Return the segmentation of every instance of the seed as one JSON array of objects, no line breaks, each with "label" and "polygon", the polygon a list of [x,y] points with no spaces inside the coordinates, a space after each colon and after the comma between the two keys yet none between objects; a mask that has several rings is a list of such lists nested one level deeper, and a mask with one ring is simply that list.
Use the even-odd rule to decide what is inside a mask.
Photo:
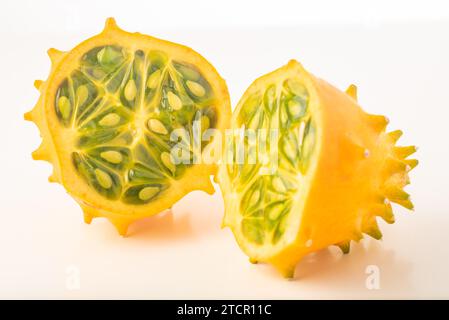
[{"label": "seed", "polygon": [[172,160],[171,155],[167,152],[163,152],[161,155],[161,160],[165,167],[167,167],[172,173],[176,171],[176,169],[173,161]]},{"label": "seed", "polygon": [[206,92],[203,86],[200,84],[196,82],[188,80],[186,83],[189,89],[194,95],[198,97],[202,97],[204,96]]},{"label": "seed", "polygon": [[288,115],[286,109],[283,107],[281,107],[280,110],[280,120],[282,125],[283,125],[287,124],[288,119]]},{"label": "seed", "polygon": [[161,71],[162,70],[158,69],[149,76],[147,82],[147,87],[150,89],[155,89],[157,86],[159,82],[161,75]]},{"label": "seed", "polygon": [[111,127],[117,125],[120,121],[120,116],[115,113],[110,113],[103,117],[99,122],[100,125],[104,127]]},{"label": "seed", "polygon": [[82,85],[77,88],[76,94],[78,105],[78,106],[82,106],[86,101],[88,97],[89,94],[88,89],[86,85]]},{"label": "seed", "polygon": [[209,117],[203,115],[202,117],[201,115],[201,131],[204,131],[208,129],[210,125],[210,121]]},{"label": "seed", "polygon": [[252,195],[250,199],[249,206],[250,207],[254,206],[259,201],[260,195],[260,191],[258,190],[256,190]]},{"label": "seed", "polygon": [[134,80],[132,79],[130,80],[129,80],[125,87],[124,92],[125,97],[128,101],[132,101],[135,99],[137,91],[136,85]]},{"label": "seed", "polygon": [[287,137],[285,137],[284,140],[283,149],[288,158],[289,158],[292,160],[294,160],[297,154],[297,149],[293,141]]},{"label": "seed", "polygon": [[283,211],[284,207],[282,203],[278,203],[271,205],[267,208],[266,207],[266,211],[268,211],[268,218],[271,220],[277,220]]},{"label": "seed", "polygon": [[169,91],[167,94],[167,98],[170,105],[174,110],[179,110],[183,107],[181,99],[175,94],[173,92]]},{"label": "seed", "polygon": [[299,101],[291,99],[288,103],[288,109],[289,113],[293,119],[295,119],[299,118],[302,114],[302,107]]},{"label": "seed", "polygon": [[107,161],[114,164],[118,164],[118,163],[122,162],[123,158],[122,154],[120,152],[116,151],[103,151],[105,152],[101,152],[100,156]]},{"label": "seed", "polygon": [[159,192],[159,188],[157,187],[146,187],[142,189],[141,189],[138,195],[139,199],[141,199],[143,202],[152,198]]},{"label": "seed", "polygon": [[99,169],[95,169],[94,171],[98,182],[102,188],[107,189],[111,188],[112,184],[112,180],[109,174]]},{"label": "seed", "polygon": [[156,133],[164,135],[168,133],[167,129],[166,128],[163,124],[162,122],[157,119],[151,119],[148,121],[148,125],[151,130]]},{"label": "seed", "polygon": [[71,104],[68,98],[64,96],[61,96],[58,100],[58,107],[63,119],[66,120],[70,117],[71,111]]},{"label": "seed", "polygon": [[276,176],[272,180],[272,185],[275,190],[280,193],[285,193],[287,190],[285,185],[281,178]]}]

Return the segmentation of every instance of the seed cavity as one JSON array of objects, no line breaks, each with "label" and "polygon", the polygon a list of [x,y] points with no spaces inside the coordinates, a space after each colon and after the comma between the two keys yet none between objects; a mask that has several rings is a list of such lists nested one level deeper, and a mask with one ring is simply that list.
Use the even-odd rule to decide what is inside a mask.
[{"label": "seed cavity", "polygon": [[147,87],[150,89],[155,89],[157,86],[160,80],[161,74],[162,73],[160,69],[158,69],[150,75],[147,81]]},{"label": "seed cavity", "polygon": [[292,79],[288,79],[290,80],[287,80],[287,85],[290,90],[294,95],[303,97],[308,96],[308,93],[305,87],[300,81]]},{"label": "seed cavity", "polygon": [[122,56],[120,51],[115,49],[114,48],[110,46],[106,46],[97,53],[97,59],[100,64],[104,66],[108,66],[112,64],[116,63],[120,60]]},{"label": "seed cavity", "polygon": [[61,96],[58,100],[58,108],[60,112],[63,119],[66,120],[70,117],[71,111],[72,109],[71,104],[68,98],[64,96]]},{"label": "seed cavity", "polygon": [[151,130],[152,131],[159,134],[166,135],[168,132],[166,128],[163,124],[162,122],[157,119],[150,119],[148,122],[148,126]]},{"label": "seed cavity", "polygon": [[132,78],[131,80],[129,80],[125,87],[124,93],[125,97],[128,101],[132,101],[135,99],[137,92],[137,90],[135,82]]},{"label": "seed cavity", "polygon": [[101,152],[100,157],[109,162],[114,164],[118,164],[122,162],[123,158],[122,154],[120,152],[116,151],[103,151],[105,152]]},{"label": "seed cavity", "polygon": [[288,109],[289,113],[294,119],[298,119],[302,114],[302,106],[300,102],[296,100],[293,99],[288,102]]},{"label": "seed cavity", "polygon": [[175,94],[173,92],[169,91],[167,94],[167,98],[170,106],[175,110],[179,110],[183,107],[181,99]]},{"label": "seed cavity", "polygon": [[138,194],[139,199],[143,201],[146,201],[152,198],[159,192],[159,188],[157,187],[146,187],[142,189],[141,189],[139,193]]},{"label": "seed cavity", "polygon": [[89,93],[88,89],[86,85],[82,85],[77,88],[76,94],[78,106],[82,106],[86,101],[88,97]]},{"label": "seed cavity", "polygon": [[119,123],[121,118],[120,117],[118,114],[114,113],[110,113],[103,117],[99,122],[100,125],[104,127],[110,127],[115,126]]},{"label": "seed cavity", "polygon": [[100,169],[96,169],[94,170],[96,178],[98,182],[102,188],[107,189],[111,188],[112,184],[112,180],[109,174]]},{"label": "seed cavity", "polygon": [[272,179],[272,185],[275,190],[280,193],[284,193],[288,190],[287,189],[284,183],[280,177],[277,176]]},{"label": "seed cavity", "polygon": [[289,137],[285,137],[284,139],[283,150],[287,157],[293,160],[296,158],[298,150],[294,142],[289,139]]},{"label": "seed cavity", "polygon": [[283,211],[284,207],[283,203],[275,203],[277,204],[273,204],[266,208],[267,214],[269,219],[275,221],[273,220],[277,220],[279,218]]},{"label": "seed cavity", "polygon": [[203,86],[200,84],[196,82],[188,80],[186,83],[186,84],[188,88],[194,95],[198,97],[202,97],[204,96],[206,92]]},{"label": "seed cavity", "polygon": [[171,153],[165,152],[164,151],[161,155],[161,160],[165,167],[168,168],[173,174],[176,170],[176,168],[173,160],[170,154]]}]

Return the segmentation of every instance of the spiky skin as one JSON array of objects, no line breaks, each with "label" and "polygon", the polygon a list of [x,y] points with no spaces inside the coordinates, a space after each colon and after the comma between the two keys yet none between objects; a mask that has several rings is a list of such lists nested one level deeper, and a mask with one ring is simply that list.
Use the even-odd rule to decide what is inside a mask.
[{"label": "spiky skin", "polygon": [[[225,216],[223,224],[231,228],[240,246],[250,257],[251,261],[266,262],[272,264],[286,277],[293,277],[296,264],[306,255],[333,245],[338,245],[344,253],[349,253],[351,241],[359,241],[365,233],[376,239],[382,238],[376,219],[380,217],[388,223],[394,223],[394,218],[390,201],[409,209],[414,209],[409,196],[402,188],[409,183],[408,172],[417,165],[417,160],[406,158],[415,151],[416,147],[397,147],[396,142],[401,135],[401,131],[385,132],[388,121],[387,117],[368,114],[358,105],[356,87],[352,84],[345,93],[307,72],[299,63],[293,60],[283,67],[256,80],[241,99],[235,113],[239,112],[242,104],[254,90],[260,90],[272,83],[283,81],[286,76],[299,78],[306,83],[314,102],[313,114],[317,122],[318,130],[313,170],[308,173],[308,186],[300,199],[304,199],[299,211],[292,212],[299,221],[297,229],[292,231],[296,235],[278,247],[270,248],[260,248],[252,251],[239,231],[240,226],[234,217],[239,214],[238,207],[229,195],[235,188],[226,173],[226,165],[220,168],[219,178],[225,201]],[[233,116],[233,127],[237,126]]]},{"label": "spiky skin", "polygon": [[34,85],[40,92],[39,100],[33,109],[25,114],[24,118],[35,123],[38,127],[43,141],[37,150],[32,153],[33,159],[47,161],[53,165],[53,173],[49,178],[49,182],[57,182],[64,186],[67,191],[80,205],[84,213],[84,221],[89,224],[95,217],[104,217],[110,220],[121,235],[126,235],[128,226],[136,220],[156,214],[170,208],[185,195],[194,190],[202,190],[210,194],[214,193],[214,188],[210,181],[210,176],[216,172],[216,165],[196,165],[190,168],[182,179],[174,182],[164,196],[146,205],[135,205],[107,199],[96,193],[79,175],[72,164],[71,153],[74,149],[74,135],[72,130],[62,127],[58,122],[54,106],[56,92],[62,80],[78,67],[80,59],[84,54],[93,48],[101,46],[115,45],[146,50],[162,50],[174,57],[188,61],[204,74],[218,98],[217,110],[218,118],[217,129],[227,128],[231,112],[230,107],[229,96],[225,82],[210,63],[200,55],[191,49],[184,46],[137,33],[131,33],[121,30],[116,24],[114,18],[108,18],[104,30],[99,34],[83,42],[69,52],[64,52],[54,49],[47,50],[51,61],[51,70],[48,79],[44,81],[36,80]]}]

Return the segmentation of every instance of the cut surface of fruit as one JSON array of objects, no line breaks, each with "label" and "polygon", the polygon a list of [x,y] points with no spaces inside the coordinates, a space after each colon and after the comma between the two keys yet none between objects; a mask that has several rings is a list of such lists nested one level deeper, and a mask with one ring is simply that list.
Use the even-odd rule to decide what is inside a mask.
[{"label": "cut surface of fruit", "polygon": [[226,159],[220,167],[218,178],[225,202],[225,214],[223,225],[231,228],[239,245],[252,261],[272,263],[285,277],[292,277],[297,263],[306,254],[337,244],[346,254],[349,250],[351,240],[359,241],[364,233],[380,240],[381,235],[375,218],[380,216],[388,223],[394,222],[390,200],[411,210],[413,206],[403,187],[409,183],[408,172],[417,165],[417,160],[407,158],[417,148],[394,146],[402,131],[384,132],[388,121],[385,117],[368,114],[357,104],[356,87],[351,85],[345,93],[308,73],[298,62],[292,60],[285,66],[256,80],[247,90],[234,111],[231,123],[234,133],[226,144]]},{"label": "cut surface of fruit", "polygon": [[[69,52],[61,52],[54,49],[48,51],[53,64],[49,77],[45,82],[37,81],[36,85],[41,95],[35,108],[25,115],[26,119],[35,122],[40,130],[43,141],[41,145],[33,154],[33,159],[51,161],[54,171],[49,180],[61,183],[83,208],[86,222],[97,216],[109,217],[121,234],[126,233],[127,226],[137,219],[155,214],[169,208],[187,193],[194,190],[201,190],[211,193],[215,192],[209,178],[216,172],[216,166],[195,161],[203,148],[214,143],[214,139],[202,139],[202,135],[206,129],[223,130],[228,127],[231,114],[228,91],[225,82],[208,62],[190,48],[137,33],[128,33],[118,28],[113,19],[109,18],[102,33],[83,42]],[[194,148],[193,138],[199,139],[200,148]]]}]

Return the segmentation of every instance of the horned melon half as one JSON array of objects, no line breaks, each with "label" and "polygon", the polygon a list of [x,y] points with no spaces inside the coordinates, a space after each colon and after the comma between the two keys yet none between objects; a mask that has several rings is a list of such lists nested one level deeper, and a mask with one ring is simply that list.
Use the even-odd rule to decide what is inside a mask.
[{"label": "horned melon half", "polygon": [[383,237],[376,220],[379,216],[388,223],[394,223],[391,201],[413,210],[409,195],[403,189],[409,182],[408,172],[418,164],[417,160],[407,158],[417,150],[414,146],[395,146],[402,131],[385,132],[389,120],[384,116],[368,114],[358,105],[356,87],[352,84],[345,93],[307,72],[298,61],[291,60],[287,65],[256,80],[247,90],[234,111],[231,122],[234,133],[227,142],[226,160],[220,167],[218,178],[224,196],[225,210],[223,225],[231,228],[241,249],[250,257],[250,261],[272,263],[285,277],[293,277],[296,263],[307,254],[333,245],[339,246],[345,253],[349,252],[351,241],[359,241],[365,233],[376,239]]},{"label": "horned melon half", "polygon": [[[96,217],[106,217],[115,225],[121,235],[126,234],[129,224],[138,219],[156,214],[170,207],[190,191],[197,190],[213,193],[214,189],[209,177],[216,172],[216,164],[201,162],[202,151],[214,142],[215,136],[205,140],[201,139],[206,129],[224,130],[228,126],[231,115],[229,96],[225,82],[210,63],[190,48],[138,33],[131,33],[121,30],[112,18],[108,18],[103,31],[67,52],[50,49],[48,53],[52,64],[50,74],[46,81],[36,81],[35,86],[40,92],[38,103],[24,118],[37,124],[43,139],[41,146],[32,155],[35,160],[44,160],[53,164],[53,172],[49,180],[63,185],[67,191],[82,207],[86,224]],[[186,144],[181,154],[172,151],[178,143]],[[193,148],[192,140],[195,136],[199,146]]]}]

